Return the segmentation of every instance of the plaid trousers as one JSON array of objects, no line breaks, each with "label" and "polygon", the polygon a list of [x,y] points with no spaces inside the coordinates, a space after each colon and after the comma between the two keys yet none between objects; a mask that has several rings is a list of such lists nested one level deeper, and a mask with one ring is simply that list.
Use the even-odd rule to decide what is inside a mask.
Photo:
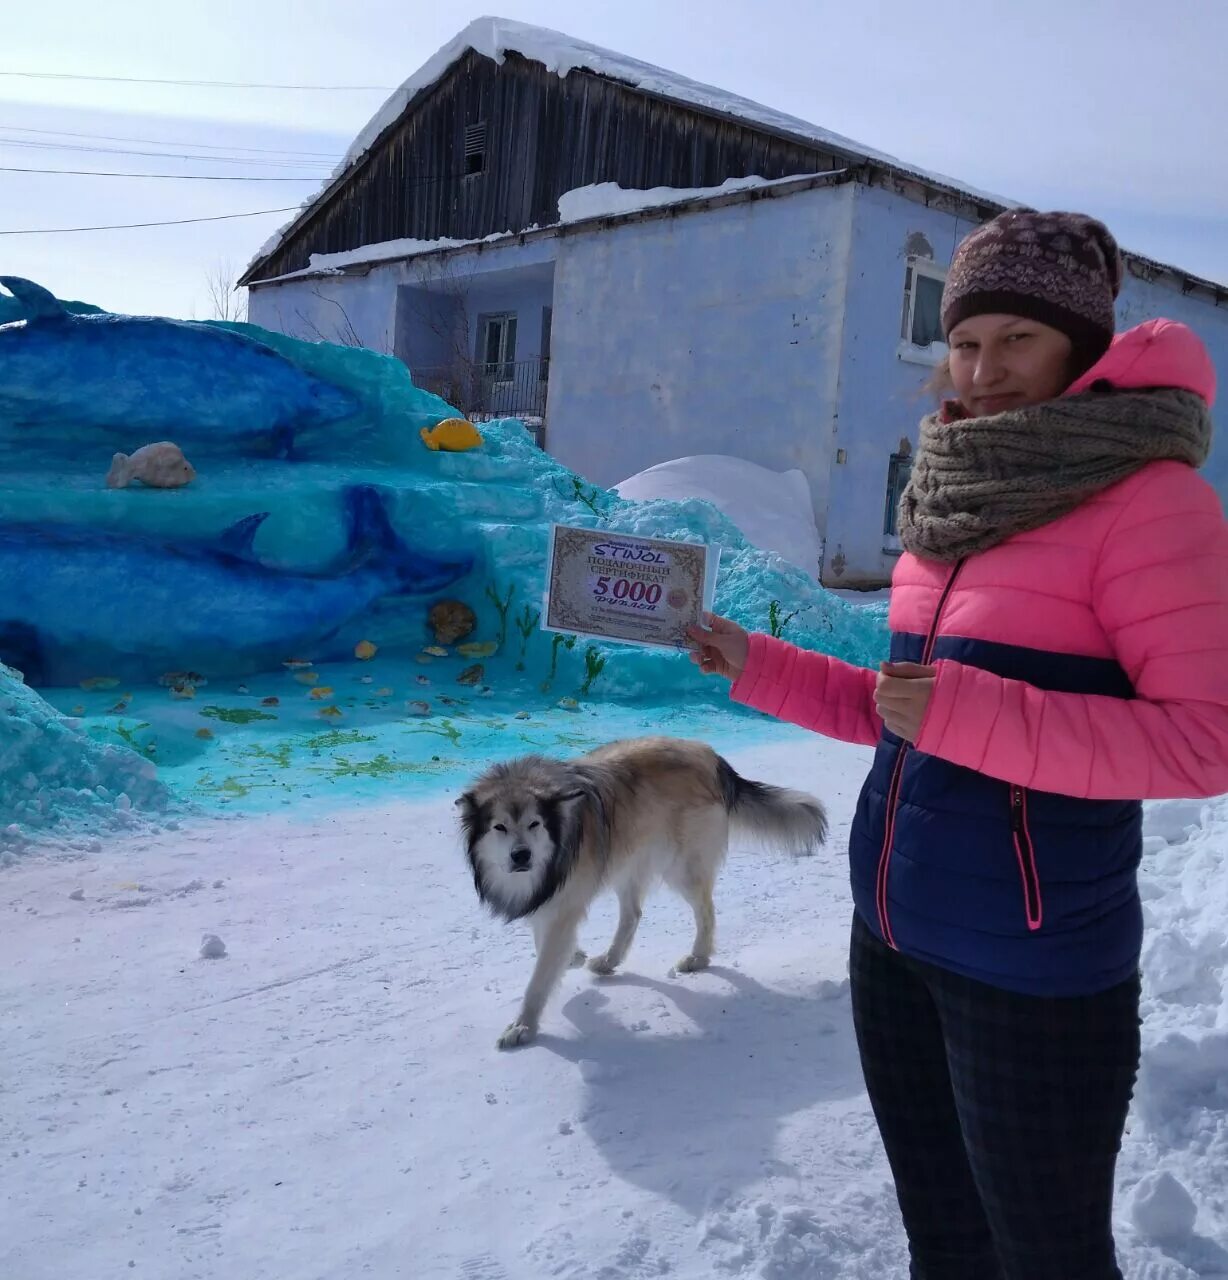
[{"label": "plaid trousers", "polygon": [[850,954],[852,1008],[863,1074],[892,1172],[910,1248],[912,1280],[1120,1280],[1111,1228],[1114,1172],[1140,1057],[1139,977],[1092,996],[1043,998],[1009,992],[903,956],[881,942],[855,913]]}]

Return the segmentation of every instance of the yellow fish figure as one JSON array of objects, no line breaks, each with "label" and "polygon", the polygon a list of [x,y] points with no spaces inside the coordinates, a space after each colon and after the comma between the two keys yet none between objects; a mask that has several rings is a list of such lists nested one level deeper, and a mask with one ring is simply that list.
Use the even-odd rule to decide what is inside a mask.
[{"label": "yellow fish figure", "polygon": [[483,438],[475,426],[467,420],[462,418],[444,420],[431,428],[420,428],[420,437],[428,449],[435,451],[461,452],[480,447],[483,443]]}]

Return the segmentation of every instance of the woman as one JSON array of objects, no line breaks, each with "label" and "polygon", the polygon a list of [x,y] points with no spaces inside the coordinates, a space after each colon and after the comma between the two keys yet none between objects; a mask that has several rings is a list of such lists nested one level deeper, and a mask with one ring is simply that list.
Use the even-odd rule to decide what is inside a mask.
[{"label": "woman", "polygon": [[850,834],[854,912],[850,960],[852,1004],[861,1062],[909,1237],[913,1276],[931,1280],[1104,1280],[1119,1276],[1111,1230],[1114,1169],[1139,1060],[1141,799],[1208,796],[1228,791],[1228,528],[1215,493],[1194,473],[1209,453],[1214,373],[1201,343],[1183,326],[1159,320],[1112,338],[1122,261],[1108,229],[1086,216],[1012,211],[979,228],[959,246],[946,281],[942,315],[956,400],[921,424],[919,452],[899,513],[903,555],[893,577],[891,660],[876,674],[715,618],[693,633],[700,668],[733,679],[733,699],[840,739],[878,746]]}]

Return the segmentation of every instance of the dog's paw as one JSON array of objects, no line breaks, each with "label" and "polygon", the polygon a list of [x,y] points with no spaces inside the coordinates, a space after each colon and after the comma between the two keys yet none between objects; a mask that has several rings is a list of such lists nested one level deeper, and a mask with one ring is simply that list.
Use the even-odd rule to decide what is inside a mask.
[{"label": "dog's paw", "polygon": [[617,966],[609,959],[608,955],[602,954],[590,958],[587,963],[587,967],[593,974],[601,976],[609,976],[615,973]]},{"label": "dog's paw", "polygon": [[497,1047],[501,1050],[512,1049],[526,1044],[533,1039],[536,1029],[522,1022],[513,1022],[502,1034],[497,1041]]},{"label": "dog's paw", "polygon": [[707,969],[710,963],[710,957],[693,954],[689,954],[678,961],[674,970],[679,973],[689,973]]},{"label": "dog's paw", "polygon": [[570,962],[569,967],[576,968],[584,966],[587,959],[587,955],[585,951],[581,949],[576,949]]}]

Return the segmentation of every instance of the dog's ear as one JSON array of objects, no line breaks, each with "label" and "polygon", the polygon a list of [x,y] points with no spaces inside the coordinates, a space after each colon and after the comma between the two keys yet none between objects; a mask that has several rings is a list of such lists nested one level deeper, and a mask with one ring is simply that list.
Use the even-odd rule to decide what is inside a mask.
[{"label": "dog's ear", "polygon": [[482,824],[483,806],[473,791],[465,791],[454,802],[455,806],[460,812],[460,822],[467,839],[471,842],[479,835]]},{"label": "dog's ear", "polygon": [[587,790],[583,788],[576,788],[557,794],[552,797],[554,803],[559,804],[569,803],[585,799],[589,794]]}]

